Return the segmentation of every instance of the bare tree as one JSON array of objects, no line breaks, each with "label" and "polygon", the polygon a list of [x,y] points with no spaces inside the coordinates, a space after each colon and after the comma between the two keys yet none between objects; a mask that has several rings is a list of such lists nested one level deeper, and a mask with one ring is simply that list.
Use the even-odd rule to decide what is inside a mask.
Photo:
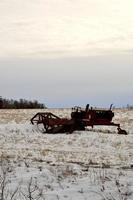
[{"label": "bare tree", "polygon": [[29,182],[27,186],[27,190],[26,188],[27,191],[24,190],[24,191],[25,192],[21,191],[26,200],[41,200],[39,199],[45,200],[43,193],[43,189],[41,187],[40,189],[37,182],[38,181],[32,178],[34,177],[31,177]]}]

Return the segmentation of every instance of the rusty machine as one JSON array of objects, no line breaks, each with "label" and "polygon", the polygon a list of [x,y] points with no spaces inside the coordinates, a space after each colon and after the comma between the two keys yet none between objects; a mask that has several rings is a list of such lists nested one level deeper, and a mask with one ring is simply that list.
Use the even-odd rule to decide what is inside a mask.
[{"label": "rusty machine", "polygon": [[111,121],[114,116],[114,112],[112,110],[112,103],[109,109],[94,109],[89,107],[89,104],[87,104],[85,109],[84,110],[80,107],[74,106],[76,107],[72,108],[71,117],[70,119],[66,118],[61,118],[57,116],[50,112],[39,112],[31,119],[31,123],[37,125],[40,131],[41,131],[44,133],[71,133],[76,130],[85,130],[86,127],[89,126],[93,128],[93,127],[98,125],[109,126],[116,126],[118,131],[118,134],[125,134],[126,136],[127,132],[126,131],[120,128],[120,124],[117,124]]}]

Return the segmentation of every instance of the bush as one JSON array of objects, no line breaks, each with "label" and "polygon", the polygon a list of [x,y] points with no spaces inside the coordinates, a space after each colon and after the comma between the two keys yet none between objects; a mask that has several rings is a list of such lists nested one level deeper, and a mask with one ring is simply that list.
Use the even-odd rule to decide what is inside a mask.
[{"label": "bush", "polygon": [[40,103],[36,100],[31,101],[24,99],[15,100],[11,99],[7,99],[0,97],[0,109],[31,109],[35,108],[38,109],[36,108],[41,109],[46,108],[46,106],[44,104]]}]

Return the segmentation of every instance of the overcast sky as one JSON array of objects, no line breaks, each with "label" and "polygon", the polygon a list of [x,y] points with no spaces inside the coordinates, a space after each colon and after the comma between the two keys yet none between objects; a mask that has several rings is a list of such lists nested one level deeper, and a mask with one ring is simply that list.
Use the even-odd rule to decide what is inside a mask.
[{"label": "overcast sky", "polygon": [[0,95],[9,98],[19,98],[36,99],[45,103],[49,107],[66,107],[76,105],[82,105],[89,103],[95,106],[108,106],[112,103],[117,106],[129,104],[133,104],[133,77],[132,79],[133,69],[133,4],[133,0],[42,0],[1,0],[0,5]]}]

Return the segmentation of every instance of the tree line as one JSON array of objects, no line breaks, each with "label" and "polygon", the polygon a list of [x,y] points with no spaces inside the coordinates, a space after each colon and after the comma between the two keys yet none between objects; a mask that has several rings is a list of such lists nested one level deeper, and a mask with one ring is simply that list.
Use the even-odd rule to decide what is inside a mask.
[{"label": "tree line", "polygon": [[32,100],[20,99],[18,100],[8,99],[0,97],[0,109],[42,109],[47,107],[43,104],[41,103],[40,103],[36,100],[30,101]]}]

